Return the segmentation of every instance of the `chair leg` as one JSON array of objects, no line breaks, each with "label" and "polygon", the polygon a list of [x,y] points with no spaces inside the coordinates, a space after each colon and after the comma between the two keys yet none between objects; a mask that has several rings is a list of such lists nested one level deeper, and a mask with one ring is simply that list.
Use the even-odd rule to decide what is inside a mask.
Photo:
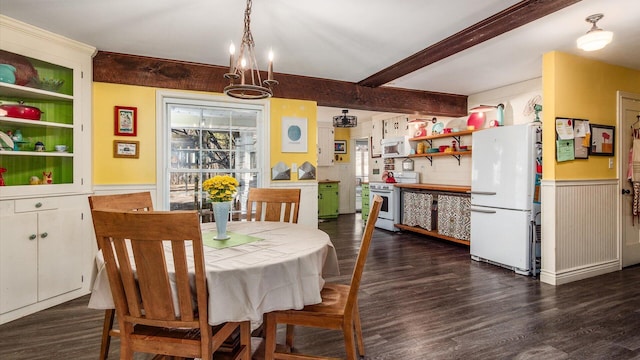
[{"label": "chair leg", "polygon": [[245,321],[240,324],[240,344],[245,347],[243,357],[242,355],[242,360],[251,360],[251,327],[249,321]]},{"label": "chair leg", "polygon": [[287,324],[286,327],[286,344],[289,349],[293,349],[294,345],[293,346],[294,340],[294,325]]},{"label": "chair leg", "polygon": [[358,305],[356,304],[354,308],[354,321],[356,338],[359,356],[361,357],[365,356],[364,345],[362,333],[361,321],[360,319]]},{"label": "chair leg", "polygon": [[99,356],[99,360],[107,360],[110,346],[111,335],[110,337],[110,332],[113,327],[113,325],[115,314],[115,309],[106,309],[105,312],[102,335],[101,344],[101,348]]},{"label": "chair leg", "polygon": [[343,331],[345,343],[346,359],[349,360],[356,360],[356,347],[354,339],[354,323],[350,321],[343,323]]},{"label": "chair leg", "polygon": [[263,324],[265,333],[265,360],[273,360],[276,347],[276,342],[277,328],[276,317],[270,313],[265,315]]}]

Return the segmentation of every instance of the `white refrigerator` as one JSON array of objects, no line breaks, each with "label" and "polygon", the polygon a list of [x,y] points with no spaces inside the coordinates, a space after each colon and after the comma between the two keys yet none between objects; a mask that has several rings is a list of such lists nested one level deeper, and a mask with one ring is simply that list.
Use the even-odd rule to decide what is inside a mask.
[{"label": "white refrigerator", "polygon": [[526,124],[497,127],[474,132],[472,143],[471,222],[470,254],[473,260],[484,261],[511,269],[520,274],[535,274],[536,238],[536,223],[540,218],[540,203],[534,201],[536,178],[536,172],[540,171],[541,147],[541,129],[539,123]]}]

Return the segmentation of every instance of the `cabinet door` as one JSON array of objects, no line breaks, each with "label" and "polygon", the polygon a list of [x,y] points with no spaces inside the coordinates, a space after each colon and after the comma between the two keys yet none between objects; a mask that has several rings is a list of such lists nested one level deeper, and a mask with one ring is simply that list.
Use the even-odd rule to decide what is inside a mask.
[{"label": "cabinet door", "polygon": [[372,122],[371,143],[371,147],[370,152],[372,157],[378,157],[382,155],[382,150],[381,141],[383,137],[383,124],[382,120],[378,119],[374,119]]},{"label": "cabinet door", "polygon": [[318,166],[330,166],[334,164],[334,131],[332,127],[318,127]]},{"label": "cabinet door", "polygon": [[339,212],[339,205],[338,184],[322,184],[319,186],[318,217],[337,217]]},{"label": "cabinet door", "polygon": [[438,217],[437,221],[438,227],[438,233],[455,238],[463,240],[470,240],[470,196],[440,195],[438,197]]},{"label": "cabinet door", "polygon": [[38,269],[37,262],[38,247],[37,236],[37,223],[38,215],[33,213],[0,217],[0,266],[0,314],[37,302],[37,273]]},{"label": "cabinet door", "polygon": [[82,227],[81,210],[71,209],[72,210],[43,211],[38,214],[38,301],[41,301],[82,287],[82,277],[81,260],[83,255],[82,236],[81,231]]}]

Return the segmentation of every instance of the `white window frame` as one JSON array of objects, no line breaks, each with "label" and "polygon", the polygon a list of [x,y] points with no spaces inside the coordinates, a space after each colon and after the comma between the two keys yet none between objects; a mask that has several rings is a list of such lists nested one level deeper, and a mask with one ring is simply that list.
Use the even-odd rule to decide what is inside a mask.
[{"label": "white window frame", "polygon": [[157,91],[156,96],[156,152],[157,156],[156,175],[156,203],[154,207],[158,210],[169,210],[169,167],[171,151],[170,143],[171,135],[168,113],[169,104],[181,104],[193,106],[222,107],[257,110],[262,112],[262,119],[258,119],[256,131],[261,151],[257,151],[258,187],[265,187],[269,178],[270,170],[269,162],[270,136],[269,126],[270,118],[269,102],[265,100],[241,101],[224,96],[170,91]]}]

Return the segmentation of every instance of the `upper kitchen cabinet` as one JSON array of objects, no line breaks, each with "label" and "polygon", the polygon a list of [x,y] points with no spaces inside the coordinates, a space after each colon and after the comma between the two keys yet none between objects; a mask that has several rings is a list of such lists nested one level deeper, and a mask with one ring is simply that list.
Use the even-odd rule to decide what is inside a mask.
[{"label": "upper kitchen cabinet", "polygon": [[382,150],[381,141],[383,138],[383,119],[372,119],[371,134],[371,144],[370,153],[372,157],[380,157],[382,154]]},{"label": "upper kitchen cabinet", "polygon": [[409,135],[410,120],[408,116],[402,115],[383,120],[383,138],[397,137],[400,136]]},{"label": "upper kitchen cabinet", "polygon": [[330,125],[318,125],[318,155],[317,166],[332,166],[334,163],[334,128]]},{"label": "upper kitchen cabinet", "polygon": [[[33,196],[70,194],[86,192],[91,189],[91,100],[92,58],[96,49],[0,15],[0,88],[0,159],[1,177],[0,200]],[[47,186],[33,186],[40,183]]]}]

